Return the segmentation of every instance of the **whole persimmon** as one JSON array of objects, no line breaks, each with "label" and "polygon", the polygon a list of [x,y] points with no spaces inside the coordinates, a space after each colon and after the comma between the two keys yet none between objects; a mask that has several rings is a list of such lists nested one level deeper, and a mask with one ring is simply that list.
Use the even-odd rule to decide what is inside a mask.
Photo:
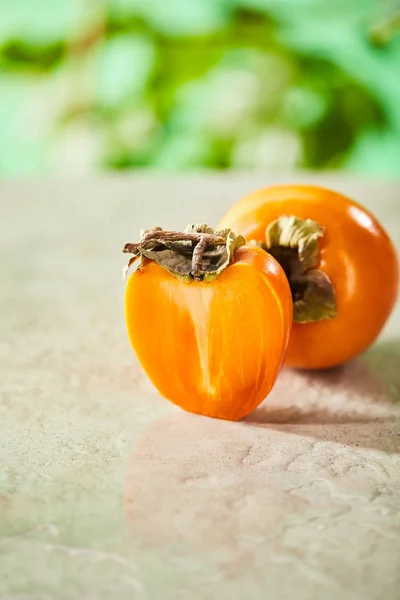
[{"label": "whole persimmon", "polygon": [[265,398],[272,388],[283,363],[289,338],[292,318],[292,302],[289,284],[283,271],[275,259],[258,247],[246,245],[244,239],[228,230],[214,232],[210,227],[194,225],[182,233],[157,229],[143,231],[140,243],[126,245],[123,251],[134,254],[127,267],[137,258],[141,259],[138,269],[129,276],[125,296],[125,314],[129,338],[139,360],[147,374],[162,395],[188,411],[222,419],[236,420],[246,416]]},{"label": "whole persimmon", "polygon": [[399,281],[398,257],[389,236],[374,216],[359,204],[341,194],[320,187],[300,185],[280,185],[259,190],[243,198],[228,211],[222,219],[219,227],[232,227],[249,241],[254,240],[278,260],[288,277],[293,297],[293,325],[285,364],[293,367],[311,369],[336,366],[354,357],[368,347],[378,336],[393,309],[397,296]]}]

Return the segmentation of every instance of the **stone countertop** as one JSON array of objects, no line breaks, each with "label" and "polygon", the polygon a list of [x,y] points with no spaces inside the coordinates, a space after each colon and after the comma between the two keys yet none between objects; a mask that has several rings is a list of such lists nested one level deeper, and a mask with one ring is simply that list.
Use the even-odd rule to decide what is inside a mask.
[{"label": "stone countertop", "polygon": [[[1,217],[0,454],[0,600],[172,600],[267,599],[320,600],[397,600],[400,581],[400,313],[398,307],[378,343],[365,354],[341,369],[316,373],[283,372],[269,399],[243,423],[221,422],[184,413],[161,398],[141,372],[127,340],[123,318],[122,245],[149,224],[180,228],[190,221],[215,223],[233,201],[254,188],[284,180],[258,175],[200,175],[177,178],[141,176],[98,179],[92,182],[3,182],[0,186]],[[400,184],[351,181],[336,176],[302,176],[295,179],[331,186],[353,196],[374,211],[400,244]]]}]

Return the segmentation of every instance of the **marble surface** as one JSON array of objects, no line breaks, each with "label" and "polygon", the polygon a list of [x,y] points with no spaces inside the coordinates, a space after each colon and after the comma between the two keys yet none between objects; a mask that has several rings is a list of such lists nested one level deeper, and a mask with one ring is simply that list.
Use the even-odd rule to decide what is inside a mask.
[{"label": "marble surface", "polygon": [[[398,307],[378,343],[361,357],[341,369],[313,374],[285,371],[267,401],[243,423],[226,423],[186,414],[159,397],[140,370],[127,341],[123,319],[122,246],[146,226],[182,227],[189,221],[207,221],[214,225],[227,207],[241,195],[259,186],[285,180],[266,176],[214,175],[170,178],[141,175],[131,178],[104,178],[93,182],[1,182],[0,341],[0,600],[77,600],[112,599],[182,600],[253,599],[395,600],[399,597],[400,577],[400,313]],[[348,180],[336,176],[303,176],[296,179],[330,185],[355,197],[373,210],[400,244],[400,185]]]}]

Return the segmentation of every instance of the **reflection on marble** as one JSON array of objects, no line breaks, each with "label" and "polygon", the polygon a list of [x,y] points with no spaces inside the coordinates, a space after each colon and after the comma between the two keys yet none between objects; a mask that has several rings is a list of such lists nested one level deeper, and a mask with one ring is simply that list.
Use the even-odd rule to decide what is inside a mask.
[{"label": "reflection on marble", "polygon": [[284,597],[297,588],[297,597],[308,598],[312,594],[345,597],[350,587],[353,597],[369,597],[372,576],[356,565],[379,564],[379,574],[375,578],[380,584],[382,598],[395,598],[400,554],[400,480],[400,405],[393,404],[385,382],[375,374],[366,360],[359,360],[341,369],[317,374],[286,371],[268,401],[243,423],[225,423],[181,413],[153,424],[137,445],[128,470],[125,494],[126,512],[133,536],[141,539],[144,551],[182,559],[194,555],[198,564],[218,565],[219,579],[210,581],[204,574],[185,585],[188,597],[195,597],[200,585],[205,597],[241,597],[235,590],[250,589],[259,597],[273,595],[278,588]]},{"label": "reflection on marble", "polygon": [[[155,181],[145,177],[113,179],[90,183],[13,183],[0,185],[1,225],[0,298],[0,370],[0,600],[187,600],[291,598],[298,600],[397,600],[400,581],[400,313],[398,308],[379,342],[360,358],[339,369],[317,373],[284,371],[270,397],[242,423],[221,422],[183,413],[159,397],[140,370],[127,341],[123,322],[120,245],[135,231],[152,224],[184,226],[188,220],[215,222],[236,197],[267,182],[264,177],[229,176]],[[399,186],[323,179],[318,180],[357,197],[382,219],[395,240],[400,240]]]}]

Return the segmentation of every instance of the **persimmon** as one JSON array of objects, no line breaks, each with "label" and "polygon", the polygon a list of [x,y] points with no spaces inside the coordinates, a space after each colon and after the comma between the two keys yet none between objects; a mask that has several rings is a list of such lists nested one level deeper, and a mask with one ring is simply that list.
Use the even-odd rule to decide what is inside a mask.
[{"label": "persimmon", "polygon": [[206,226],[188,226],[185,233],[165,231],[159,228],[144,231],[139,243],[126,245],[123,251],[134,254],[129,263],[140,257],[140,266],[128,278],[125,297],[125,313],[129,339],[145,372],[162,395],[187,411],[224,419],[237,420],[249,414],[269,393],[283,364],[291,327],[292,307],[291,293],[285,274],[275,259],[256,246],[246,245],[244,239],[229,230],[215,232]]},{"label": "persimmon", "polygon": [[367,348],[377,337],[393,309],[397,295],[399,278],[398,259],[393,245],[388,235],[373,215],[359,204],[341,194],[320,187],[299,185],[282,185],[259,190],[243,198],[227,212],[220,223],[220,227],[232,227],[248,240],[255,240],[277,259],[288,277],[293,297],[293,325],[286,360],[287,365],[299,368],[324,368],[338,365],[352,358]]}]

